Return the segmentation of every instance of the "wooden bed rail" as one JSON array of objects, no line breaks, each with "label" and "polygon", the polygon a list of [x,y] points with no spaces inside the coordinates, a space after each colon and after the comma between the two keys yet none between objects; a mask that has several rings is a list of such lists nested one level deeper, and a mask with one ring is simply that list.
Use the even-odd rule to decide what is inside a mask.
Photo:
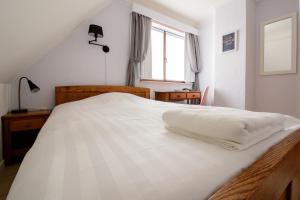
[{"label": "wooden bed rail", "polygon": [[63,86],[55,87],[55,105],[59,105],[60,104],[79,100],[98,95],[103,93],[114,92],[121,92],[133,94],[142,97],[150,99],[150,89],[148,88],[135,87],[121,86],[113,86],[91,85],[87,85],[85,86]]},{"label": "wooden bed rail", "polygon": [[287,137],[268,151],[258,160],[239,175],[223,186],[208,199],[210,200],[240,200],[244,199],[259,200],[300,200],[300,129]]}]

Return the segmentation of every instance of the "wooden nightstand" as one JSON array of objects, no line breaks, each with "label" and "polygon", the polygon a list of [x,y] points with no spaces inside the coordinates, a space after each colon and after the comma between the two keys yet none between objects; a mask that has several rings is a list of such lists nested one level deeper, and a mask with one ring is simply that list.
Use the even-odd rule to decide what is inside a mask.
[{"label": "wooden nightstand", "polygon": [[15,159],[23,157],[31,147],[35,140],[37,135],[49,116],[51,112],[50,110],[39,110],[37,111],[30,111],[26,113],[15,114],[9,113],[3,116],[2,117],[3,151],[6,166],[7,165],[11,164]]}]

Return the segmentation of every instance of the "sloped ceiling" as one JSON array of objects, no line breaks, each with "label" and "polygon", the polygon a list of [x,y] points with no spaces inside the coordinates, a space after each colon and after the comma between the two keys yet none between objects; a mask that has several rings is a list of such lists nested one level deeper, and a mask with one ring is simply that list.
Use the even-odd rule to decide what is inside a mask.
[{"label": "sloped ceiling", "polygon": [[[213,8],[221,5],[232,0],[128,0],[135,3],[138,3],[151,8],[154,10],[161,12],[186,23],[193,26],[197,27],[206,18],[212,14]],[[234,1],[238,1],[240,0],[236,0]]]},{"label": "sloped ceiling", "polygon": [[8,81],[19,73],[23,71],[35,62],[42,56],[59,43],[74,30],[74,28],[84,20],[97,12],[109,4],[110,0],[1,0],[0,13],[0,83],[4,83]]},{"label": "sloped ceiling", "polygon": [[[9,81],[17,75],[21,73],[25,70],[68,36],[82,21],[95,14],[107,6],[110,2],[116,0],[1,0],[0,13],[0,83],[4,83]],[[189,24],[195,26],[200,23],[203,18],[210,12],[212,7],[225,2],[229,0],[127,0],[132,2],[139,3]]]}]

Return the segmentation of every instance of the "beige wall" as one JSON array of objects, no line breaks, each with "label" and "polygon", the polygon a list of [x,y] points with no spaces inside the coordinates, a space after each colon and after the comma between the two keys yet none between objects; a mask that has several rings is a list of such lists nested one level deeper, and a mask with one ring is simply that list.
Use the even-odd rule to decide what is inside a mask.
[{"label": "beige wall", "polygon": [[[300,79],[299,66],[297,74],[284,75],[264,76],[259,75],[260,29],[260,24],[265,21],[279,17],[299,10],[299,0],[266,0],[254,1],[256,0],[236,1],[233,0],[215,9],[215,31],[214,45],[215,47],[214,68],[213,72],[214,76],[212,79],[215,84],[215,90],[214,101],[216,106],[226,106],[258,111],[275,112],[291,115],[300,118]],[[239,30],[240,34],[239,43],[239,51],[223,55],[220,51],[221,39],[222,34],[234,30]],[[297,53],[300,55],[300,51]]]},{"label": "beige wall", "polygon": [[255,108],[255,88],[256,84],[255,84],[256,62],[256,53],[255,55],[256,49],[256,45],[255,41],[256,37],[256,16],[256,8],[255,1],[246,1],[246,76],[245,74],[246,82],[245,103],[245,109],[250,110],[254,110]]},{"label": "beige wall", "polygon": [[[299,74],[300,66],[299,68],[300,64],[300,17],[299,13],[300,9],[300,0],[299,0],[298,5],[298,72]],[[297,105],[297,117],[300,118],[300,90],[299,92],[300,88],[300,77],[298,80],[297,86],[298,84],[298,88],[297,101],[296,99]]]},{"label": "beige wall", "polygon": [[[255,105],[257,111],[278,112],[298,117],[300,117],[299,98],[300,100],[300,73],[294,74],[281,75],[263,76],[259,75],[259,60],[260,29],[260,25],[262,22],[270,20],[293,12],[297,12],[299,8],[299,4],[298,0],[273,0],[271,1],[267,0],[263,0],[256,3],[256,42],[257,46],[256,61],[256,84]],[[299,65],[298,70],[299,72]]]}]

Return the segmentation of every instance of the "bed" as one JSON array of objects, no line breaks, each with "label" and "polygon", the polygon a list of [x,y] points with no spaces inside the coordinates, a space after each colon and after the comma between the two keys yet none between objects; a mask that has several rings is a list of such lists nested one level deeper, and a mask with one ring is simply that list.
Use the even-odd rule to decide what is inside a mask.
[{"label": "bed", "polygon": [[146,88],[136,88],[121,86],[67,86],[65,87],[56,87],[56,107],[41,131],[35,143],[24,159],[8,195],[8,199],[36,200],[47,199],[103,199],[107,200],[122,199],[183,199],[187,200],[198,199],[208,199],[212,200],[227,199],[280,199],[293,200],[300,199],[300,131],[296,129],[279,133],[247,150],[239,152],[227,151],[218,147],[190,138],[170,133],[165,129],[161,120],[161,113],[170,108],[187,106],[148,100],[151,92]]}]

